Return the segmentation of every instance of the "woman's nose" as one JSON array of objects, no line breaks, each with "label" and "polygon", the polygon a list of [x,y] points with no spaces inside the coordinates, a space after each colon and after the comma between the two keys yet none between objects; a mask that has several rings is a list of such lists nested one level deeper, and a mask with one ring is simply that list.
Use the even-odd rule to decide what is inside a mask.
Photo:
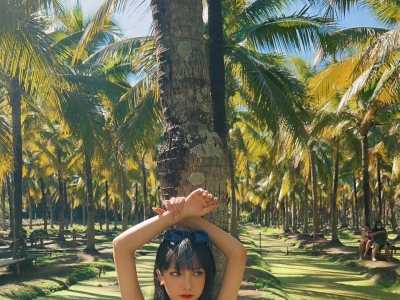
[{"label": "woman's nose", "polygon": [[187,272],[186,271],[183,277],[184,281],[183,283],[185,291],[186,290],[190,290],[192,287],[192,279],[189,273]]}]

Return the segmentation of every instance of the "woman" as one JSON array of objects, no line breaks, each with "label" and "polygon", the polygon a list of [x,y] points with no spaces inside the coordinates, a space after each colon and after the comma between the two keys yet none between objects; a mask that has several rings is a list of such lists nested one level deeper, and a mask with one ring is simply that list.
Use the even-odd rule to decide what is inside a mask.
[{"label": "woman", "polygon": [[360,244],[359,247],[359,260],[361,260],[367,255],[368,251],[369,250],[372,243],[371,234],[371,228],[369,224],[370,223],[366,223],[364,228],[364,232],[361,238]]},{"label": "woman", "polygon": [[217,207],[218,199],[202,189],[197,189],[186,198],[182,197],[173,198],[164,202],[167,211],[157,208],[153,209],[158,215],[131,228],[120,235],[113,241],[115,265],[122,298],[135,300],[144,298],[139,286],[134,257],[135,251],[158,235],[159,233],[180,222],[193,229],[195,231],[185,232],[177,230],[167,230],[164,235],[164,239],[157,252],[155,264],[155,286],[156,290],[154,296],[155,300],[168,299],[210,300],[213,286],[215,267],[210,250],[206,244],[208,240],[218,248],[228,258],[219,292],[216,299],[221,300],[236,299],[240,287],[246,260],[246,251],[241,243],[224,231],[200,217],[210,212]]}]

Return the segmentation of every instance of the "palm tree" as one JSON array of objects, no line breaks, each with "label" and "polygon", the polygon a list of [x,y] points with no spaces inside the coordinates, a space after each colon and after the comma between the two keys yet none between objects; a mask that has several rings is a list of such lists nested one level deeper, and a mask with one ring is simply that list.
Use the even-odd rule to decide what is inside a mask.
[{"label": "palm tree", "polygon": [[[7,98],[12,110],[12,121],[13,167],[14,196],[13,200],[14,206],[15,231],[14,238],[14,250],[13,257],[17,258],[25,256],[22,247],[22,164],[21,105],[25,92],[29,91],[30,94],[40,95],[41,99],[46,99],[49,92],[55,85],[59,76],[56,75],[50,53],[46,50],[50,48],[51,42],[45,32],[47,28],[43,18],[36,13],[43,8],[47,9],[52,3],[57,14],[63,8],[57,0],[41,1],[15,1],[3,3],[1,12],[0,47],[1,51],[0,68],[2,87],[7,90]],[[19,55],[14,56],[15,52]]]}]

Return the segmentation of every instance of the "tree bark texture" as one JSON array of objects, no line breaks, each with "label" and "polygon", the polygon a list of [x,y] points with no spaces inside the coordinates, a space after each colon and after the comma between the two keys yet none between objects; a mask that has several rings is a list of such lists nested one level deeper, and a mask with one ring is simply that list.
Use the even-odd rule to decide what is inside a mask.
[{"label": "tree bark texture", "polygon": [[[218,134],[214,131],[212,105],[210,94],[210,83],[207,58],[203,36],[202,5],[202,0],[151,0],[151,8],[153,16],[157,54],[159,94],[166,125],[166,130],[164,134],[164,141],[159,153],[158,166],[163,198],[168,199],[174,196],[188,195],[192,190],[201,187],[208,190],[220,199],[220,204],[217,210],[205,217],[219,227],[227,231],[226,178],[225,166],[222,153],[222,143]],[[213,248],[217,266],[216,287],[216,292],[219,287],[225,265],[225,257]]]}]

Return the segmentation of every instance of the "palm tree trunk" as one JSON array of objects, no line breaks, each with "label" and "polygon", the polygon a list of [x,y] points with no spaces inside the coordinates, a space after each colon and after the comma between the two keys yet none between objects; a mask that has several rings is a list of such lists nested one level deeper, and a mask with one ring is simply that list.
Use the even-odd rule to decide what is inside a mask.
[{"label": "palm tree trunk", "polygon": [[370,222],[370,196],[369,175],[369,161],[368,152],[369,148],[368,141],[368,132],[363,134],[362,134],[361,138],[362,150],[362,164],[363,182],[364,204],[364,221],[365,223]]},{"label": "palm tree trunk", "polygon": [[317,187],[317,179],[315,157],[315,153],[311,148],[309,151],[310,158],[311,172],[312,196],[313,208],[313,233],[315,234],[319,232],[320,232],[319,223],[320,223],[319,216],[318,206]]},{"label": "palm tree trunk", "polygon": [[57,151],[58,171],[58,188],[59,216],[59,230],[58,237],[63,238],[64,238],[65,220],[65,214],[64,195],[63,176],[62,163],[61,154],[62,156],[62,151],[61,149],[57,147],[56,153]]},{"label": "palm tree trunk", "polygon": [[88,210],[87,223],[87,246],[85,249],[86,252],[97,252],[95,248],[95,206],[93,194],[92,170],[91,165],[91,159],[89,155],[85,153],[85,166],[86,176],[87,206]]},{"label": "palm tree trunk", "polygon": [[223,25],[222,7],[221,0],[208,0],[208,24],[209,28],[208,32],[209,36],[209,63],[210,85],[213,107],[214,130],[220,137],[224,143],[224,150],[226,151],[228,147],[227,139],[228,135],[228,130],[225,106],[225,77],[224,54]]},{"label": "palm tree trunk", "polygon": [[231,205],[231,221],[230,234],[237,239],[238,239],[238,224],[237,207],[237,203],[235,189],[236,185],[235,178],[235,169],[234,165],[232,149],[228,147],[228,159],[229,169],[230,183]]},{"label": "palm tree trunk", "polygon": [[357,193],[356,178],[354,172],[353,173],[353,191],[355,206],[356,218],[355,227],[355,231],[358,232],[360,228],[359,227],[360,214],[359,213],[359,203],[357,195]]},{"label": "palm tree trunk", "polygon": [[99,228],[101,231],[103,230],[102,225],[102,213],[101,209],[102,211],[101,204],[101,199],[99,199],[97,203],[97,212],[98,216]]},{"label": "palm tree trunk", "polygon": [[14,226],[15,222],[14,211],[15,211],[13,198],[14,198],[13,194],[13,190],[11,182],[11,174],[10,174],[6,175],[7,190],[8,198],[10,213],[10,232],[9,236],[12,237],[14,237],[15,225]]},{"label": "palm tree trunk", "polygon": [[109,203],[108,186],[108,180],[106,180],[105,183],[105,217],[106,231],[108,234],[109,230],[109,220],[108,216],[109,212]]},{"label": "palm tree trunk", "polygon": [[352,227],[355,228],[355,212],[354,203],[354,199],[352,199],[354,198],[350,199],[350,205],[352,221]]},{"label": "palm tree trunk", "polygon": [[4,179],[4,177],[2,181],[1,196],[1,201],[2,219],[2,231],[6,231],[7,230],[6,221],[6,200],[5,202],[6,194],[6,184]]},{"label": "palm tree trunk", "polygon": [[84,198],[82,206],[82,225],[85,226],[86,224],[86,218],[87,206],[87,202]]},{"label": "palm tree trunk", "polygon": [[64,195],[63,199],[64,205],[64,220],[65,228],[68,229],[68,226],[69,224],[67,220],[68,220],[68,200],[67,195],[68,197],[67,190],[67,181],[65,180],[63,180],[63,187]]},{"label": "palm tree trunk", "polygon": [[[395,207],[395,203],[394,199],[391,200],[389,204],[390,206],[391,218],[391,222],[392,230],[395,231],[396,231],[397,227],[396,212]],[[400,237],[400,233],[398,233],[398,237]]]},{"label": "palm tree trunk", "polygon": [[74,222],[74,205],[75,199],[74,201],[74,196],[71,196],[71,200],[70,213],[70,226],[72,229]]},{"label": "palm tree trunk", "polygon": [[139,197],[138,190],[138,184],[136,181],[135,186],[135,205],[134,203],[135,211],[135,224],[138,224],[138,216],[139,212],[138,201],[138,195]]},{"label": "palm tree trunk", "polygon": [[[50,198],[49,204],[50,216],[50,226],[53,230],[54,226],[54,216],[53,201],[55,197],[55,194],[53,194]],[[49,188],[47,188],[48,193],[49,192]]]},{"label": "palm tree trunk", "polygon": [[146,202],[148,201],[147,196],[147,180],[145,164],[144,159],[144,155],[141,162],[142,180],[144,181],[142,182],[143,198],[143,220],[146,220],[147,218],[148,203]]},{"label": "palm tree trunk", "polygon": [[296,214],[297,216],[296,207],[296,200],[295,193],[296,185],[294,185],[293,188],[293,190],[291,194],[292,206],[292,231],[293,233],[297,233],[297,221]]},{"label": "palm tree trunk", "polygon": [[32,214],[33,204],[33,200],[30,194],[29,179],[28,177],[27,179],[28,195],[28,202],[29,208],[28,206],[29,212],[29,229],[32,229]]},{"label": "palm tree trunk", "polygon": [[125,161],[122,165],[121,170],[121,174],[122,202],[122,231],[123,231],[127,230],[128,226],[129,210],[128,198],[127,193],[127,183],[126,170]]},{"label": "palm tree trunk", "polygon": [[346,226],[347,225],[346,204],[346,199],[344,195],[344,190],[342,193],[342,226]]},{"label": "palm tree trunk", "polygon": [[304,185],[304,201],[303,199],[304,205],[304,216],[302,232],[303,234],[308,233],[308,215],[309,217],[308,211],[309,207],[308,202],[308,181],[306,181]]},{"label": "palm tree trunk", "polygon": [[376,162],[377,172],[378,190],[378,219],[381,220],[382,220],[383,213],[382,206],[382,185],[381,176],[380,163],[380,159],[378,158]]},{"label": "palm tree trunk", "polygon": [[114,205],[114,230],[117,230],[118,229],[117,225],[118,227],[118,210],[117,203],[115,200]]},{"label": "palm tree trunk", "polygon": [[12,79],[9,96],[11,109],[12,109],[12,115],[13,159],[13,166],[14,170],[13,175],[14,191],[13,195],[14,213],[14,240],[13,259],[18,258],[25,257],[22,222],[22,170],[23,166],[22,155],[22,145],[21,122],[21,100],[22,90],[17,79]]},{"label": "palm tree trunk", "polygon": [[334,166],[333,181],[331,199],[331,222],[332,238],[332,242],[338,242],[339,240],[338,235],[337,220],[338,222],[337,213],[337,195],[339,176],[339,146],[337,143],[336,146],[334,157]]},{"label": "palm tree trunk", "polygon": [[44,181],[42,177],[40,177],[40,186],[42,197],[41,202],[42,200],[43,210],[43,215],[44,229],[48,230],[47,229],[47,203],[45,189],[45,185]]},{"label": "palm tree trunk", "polygon": [[[180,195],[187,195],[193,190],[199,187],[205,187],[222,201],[217,212],[205,216],[208,220],[224,230],[228,231],[227,213],[226,172],[222,151],[222,143],[217,133],[214,132],[212,103],[210,95],[210,83],[207,58],[203,36],[202,0],[178,0],[174,1],[152,0],[151,7],[153,15],[155,36],[157,51],[159,94],[166,124],[166,131],[164,135],[164,141],[159,153],[158,164],[161,187],[164,199]],[[214,295],[218,291],[225,266],[225,260],[220,252],[214,251],[217,270]]]}]

